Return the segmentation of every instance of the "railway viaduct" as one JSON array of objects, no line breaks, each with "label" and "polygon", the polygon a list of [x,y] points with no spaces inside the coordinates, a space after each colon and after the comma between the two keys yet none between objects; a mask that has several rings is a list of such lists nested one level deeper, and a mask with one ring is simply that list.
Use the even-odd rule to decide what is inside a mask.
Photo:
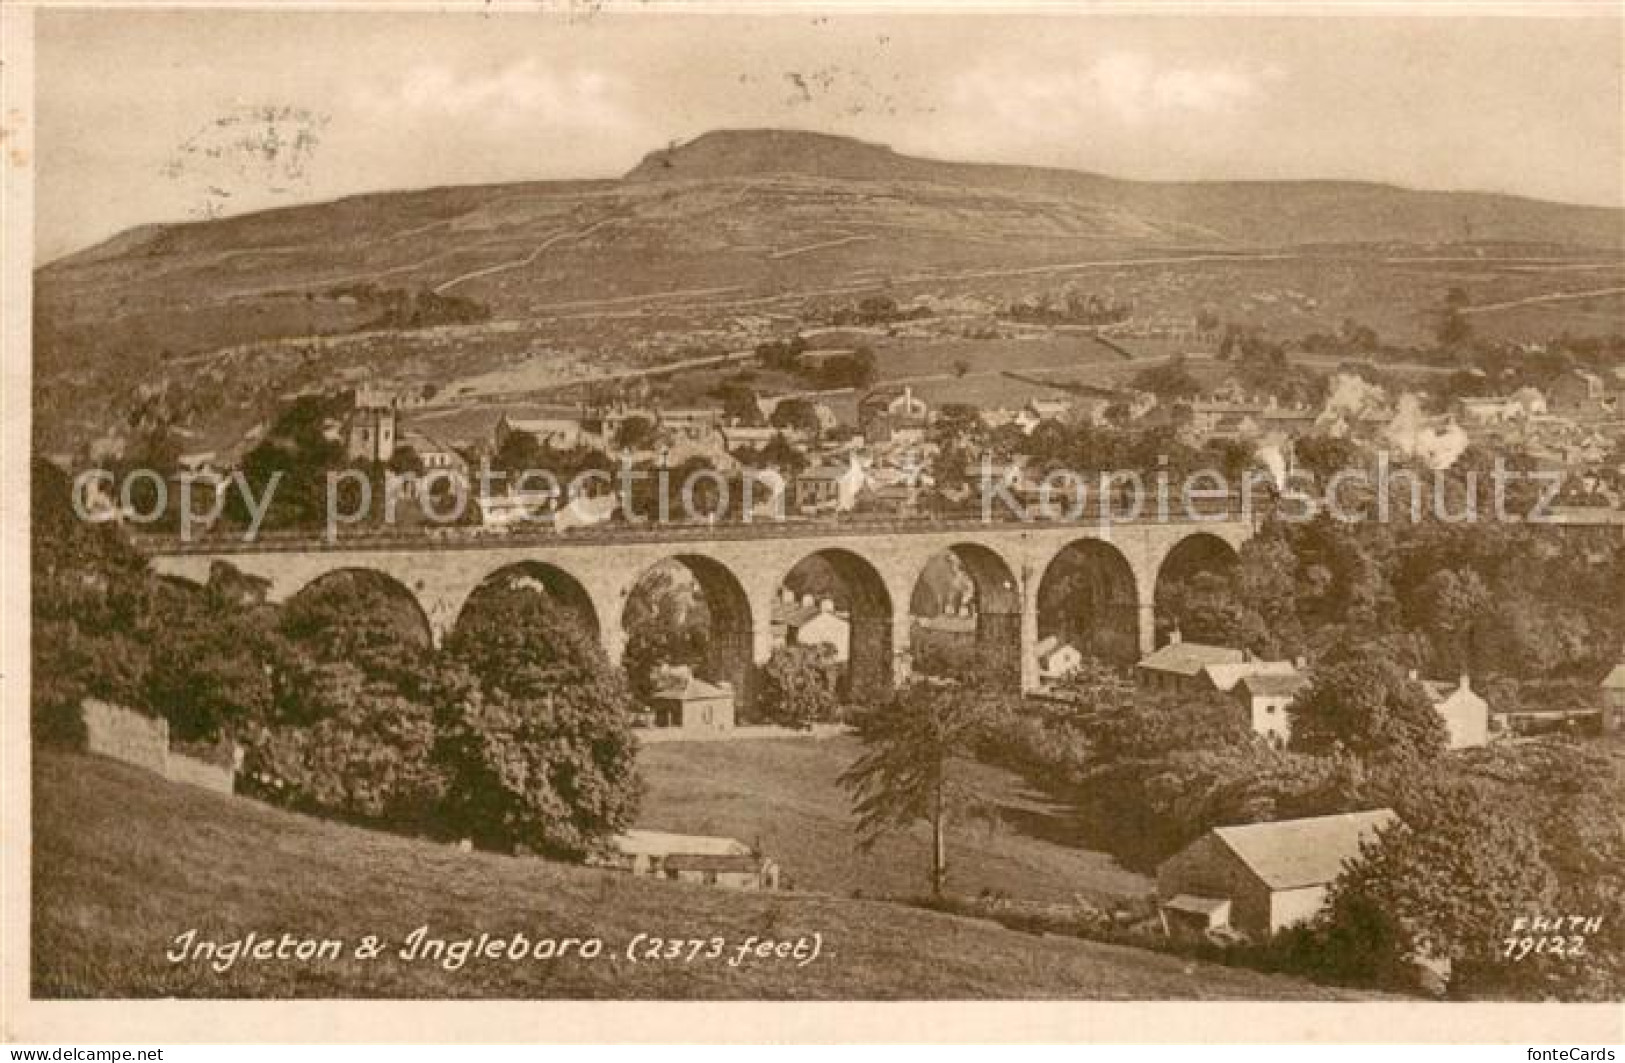
[{"label": "railway viaduct", "polygon": [[909,673],[912,593],[927,564],[950,552],[975,584],[977,638],[1019,648],[1023,689],[1037,686],[1034,648],[1042,633],[1039,603],[1047,580],[1066,567],[1087,569],[1108,592],[1106,606],[1141,654],[1154,648],[1156,591],[1160,579],[1225,562],[1254,531],[1250,519],[1227,512],[1162,521],[1151,519],[1125,523],[855,520],[729,525],[615,527],[505,536],[403,534],[338,540],[148,541],[142,545],[159,574],[203,583],[217,561],[267,581],[267,598],[281,602],[332,573],[358,570],[383,575],[411,596],[429,639],[439,645],[477,589],[490,580],[525,574],[578,609],[596,633],[610,660],[620,662],[627,641],[622,614],[640,579],[654,566],[673,560],[690,570],[703,593],[713,626],[709,678],[734,682],[736,690],[749,691],[752,672],[773,652],[772,609],[787,575],[807,558],[822,558],[844,586],[851,614],[850,684],[854,697],[876,696]]}]

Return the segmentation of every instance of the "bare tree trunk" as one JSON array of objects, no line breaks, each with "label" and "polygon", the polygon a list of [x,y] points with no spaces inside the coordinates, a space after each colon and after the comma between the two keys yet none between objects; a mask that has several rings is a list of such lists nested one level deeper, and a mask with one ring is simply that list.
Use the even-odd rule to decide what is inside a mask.
[{"label": "bare tree trunk", "polygon": [[936,782],[933,824],[933,896],[937,899],[941,899],[944,893],[947,874],[945,840],[945,822],[946,814],[942,780],[940,775]]}]

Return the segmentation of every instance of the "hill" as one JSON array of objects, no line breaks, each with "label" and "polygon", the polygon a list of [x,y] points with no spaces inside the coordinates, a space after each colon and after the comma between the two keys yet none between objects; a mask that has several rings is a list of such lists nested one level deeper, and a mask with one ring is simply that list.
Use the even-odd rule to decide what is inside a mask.
[{"label": "hill", "polygon": [[[46,753],[36,755],[33,788],[33,995],[37,997],[198,997],[782,999],[1350,999],[1354,996],[1284,978],[1194,963],[1138,950],[1021,933],[896,905],[799,894],[753,894],[636,879],[609,872],[475,853],[326,822],[171,784],[133,768],[93,758]],[[376,960],[279,962],[240,960],[221,974],[196,961],[170,963],[164,954],[186,929],[223,942],[249,933],[340,938],[351,945],[370,933],[396,944],[422,924],[443,938],[491,935],[602,937],[605,951],[594,960],[471,960],[458,971],[386,952]],[[737,945],[753,934],[780,940],[819,933],[823,952],[807,966],[753,962],[628,963],[624,949],[638,932],[686,938],[720,935]]]},{"label": "hill", "polygon": [[[1474,193],[1417,191],[1348,182],[1135,183],[1088,173],[919,159],[846,138],[781,130],[717,132],[649,156],[621,180],[525,183],[382,193],[199,222],[142,226],[36,270],[35,333],[36,426],[45,449],[84,445],[113,426],[159,418],[194,433],[198,448],[234,440],[263,420],[284,395],[371,380],[435,385],[455,397],[463,380],[522,378],[529,390],[750,347],[871,294],[986,307],[1071,285],[1132,304],[1147,321],[1188,320],[1199,310],[1297,335],[1335,331],[1346,317],[1372,323],[1389,339],[1424,336],[1446,289],[1461,286],[1476,305],[1535,308],[1540,332],[1618,330],[1617,306],[1592,299],[1625,290],[1625,212]],[[1494,329],[1496,314],[1476,315],[1475,328]]]},{"label": "hill", "polygon": [[1020,197],[1093,202],[1134,217],[1142,234],[1205,239],[1228,245],[1267,247],[1346,243],[1500,241],[1618,247],[1623,238],[1620,212],[1502,195],[1468,192],[1422,192],[1369,182],[1297,180],[1283,181],[1156,182],[1123,180],[1087,172],[1035,167],[952,162],[900,155],[888,148],[841,136],[786,130],[725,130],[708,133],[679,146],[651,153],[626,176],[626,181],[718,180],[791,174],[833,181],[895,182],[982,190]]}]

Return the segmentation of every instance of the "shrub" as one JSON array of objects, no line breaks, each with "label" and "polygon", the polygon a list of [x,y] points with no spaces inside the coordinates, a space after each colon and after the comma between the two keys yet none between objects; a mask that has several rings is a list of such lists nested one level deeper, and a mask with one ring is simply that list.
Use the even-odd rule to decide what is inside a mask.
[{"label": "shrub", "polygon": [[833,648],[825,644],[790,645],[777,648],[762,669],[759,711],[765,720],[793,728],[808,728],[814,723],[834,720],[838,706],[837,690],[842,670]]}]

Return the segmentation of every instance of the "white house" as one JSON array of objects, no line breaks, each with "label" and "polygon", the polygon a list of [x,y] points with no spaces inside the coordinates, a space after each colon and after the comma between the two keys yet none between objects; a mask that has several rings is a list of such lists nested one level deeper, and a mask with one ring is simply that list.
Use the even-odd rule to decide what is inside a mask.
[{"label": "white house", "polygon": [[849,618],[835,609],[833,600],[826,598],[820,600],[809,594],[797,601],[787,589],[773,608],[772,625],[776,640],[782,645],[829,645],[835,652],[836,660],[847,661],[850,651],[851,625]]},{"label": "white house", "polygon": [[1422,685],[1445,723],[1449,736],[1449,749],[1458,749],[1484,746],[1489,740],[1489,713],[1487,701],[1471,689],[1469,677],[1463,674],[1454,688],[1442,682],[1430,680],[1422,681]]},{"label": "white house", "polygon": [[1081,665],[1083,658],[1082,653],[1070,644],[1061,640],[1058,636],[1050,635],[1040,640],[1034,650],[1040,678],[1046,681],[1059,680],[1076,671]]},{"label": "white house", "polygon": [[1263,737],[1275,748],[1284,748],[1290,740],[1290,720],[1286,708],[1308,682],[1307,676],[1295,670],[1287,674],[1267,673],[1244,676],[1235,686],[1234,693],[1247,713],[1253,731]]}]

